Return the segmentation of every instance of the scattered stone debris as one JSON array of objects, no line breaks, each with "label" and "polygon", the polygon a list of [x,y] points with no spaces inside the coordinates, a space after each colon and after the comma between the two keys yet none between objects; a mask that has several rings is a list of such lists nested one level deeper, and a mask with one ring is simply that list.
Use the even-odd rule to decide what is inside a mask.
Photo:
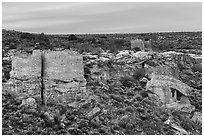
[{"label": "scattered stone debris", "polygon": [[198,122],[198,123],[202,124],[202,113],[200,112],[194,112],[194,114],[192,118],[192,119],[194,122]]},{"label": "scattered stone debris", "polygon": [[189,133],[183,128],[179,125],[171,118],[168,119],[168,120],[163,123],[166,124],[167,124],[176,130],[175,133],[177,135],[189,135]]},{"label": "scattered stone debris", "polygon": [[30,98],[22,100],[22,102],[21,106],[25,106],[31,108],[36,108],[37,106],[36,102],[34,98]]},{"label": "scattered stone debris", "polygon": [[100,113],[101,109],[98,107],[94,107],[96,108],[92,108],[94,109],[90,111],[87,115],[88,118],[91,118],[95,116]]}]

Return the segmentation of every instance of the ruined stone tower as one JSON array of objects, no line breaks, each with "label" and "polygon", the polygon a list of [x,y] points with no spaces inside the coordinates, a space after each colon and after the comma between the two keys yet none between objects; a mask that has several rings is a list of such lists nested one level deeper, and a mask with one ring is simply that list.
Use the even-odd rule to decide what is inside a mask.
[{"label": "ruined stone tower", "polygon": [[60,51],[45,51],[35,50],[32,55],[24,54],[14,55],[12,58],[12,69],[10,73],[11,75],[11,80],[13,84],[12,88],[12,92],[19,93],[24,93],[28,95],[28,97],[36,98],[37,97],[43,99],[45,103],[54,102],[59,102],[64,103],[68,101],[66,97],[71,92],[79,91],[84,92],[86,88],[85,89],[86,82],[84,78],[84,73],[83,60],[82,56],[78,53],[73,51],[68,50]]}]

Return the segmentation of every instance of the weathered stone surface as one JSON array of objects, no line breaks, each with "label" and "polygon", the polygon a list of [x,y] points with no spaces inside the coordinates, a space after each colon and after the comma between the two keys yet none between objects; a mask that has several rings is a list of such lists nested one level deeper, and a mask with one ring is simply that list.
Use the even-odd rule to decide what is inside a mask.
[{"label": "weathered stone surface", "polygon": [[144,51],[145,49],[143,41],[141,39],[137,39],[135,40],[131,40],[131,49],[139,48],[141,51]]},{"label": "weathered stone surface", "polygon": [[151,80],[147,83],[146,88],[146,90],[149,90],[155,94],[165,106],[166,108],[170,109],[174,109],[189,113],[196,109],[195,108],[195,107],[190,104],[190,102],[187,97],[189,94],[191,90],[191,87],[172,77],[163,75],[156,75],[154,74]]},{"label": "weathered stone surface", "polygon": [[189,104],[185,104],[177,103],[173,102],[175,103],[167,104],[166,103],[166,108],[170,109],[175,110],[181,111],[186,113],[190,113],[195,110],[195,107]]},{"label": "weathered stone surface", "polygon": [[176,134],[179,135],[189,135],[189,134],[184,128],[179,125],[171,118],[168,119],[168,120],[163,123],[166,124],[167,124],[173,128],[177,131]]},{"label": "weathered stone surface", "polygon": [[144,43],[145,51],[149,51],[153,52],[152,47],[152,45],[151,40],[146,40],[148,41],[144,41]]},{"label": "weathered stone surface", "polygon": [[197,63],[202,63],[202,55],[190,54],[188,54],[189,56],[196,60]]},{"label": "weathered stone surface", "polygon": [[137,62],[144,61],[145,61],[152,58],[153,54],[154,53],[146,52],[139,51],[139,52],[134,53],[133,56],[135,58],[139,61]]},{"label": "weathered stone surface", "polygon": [[181,63],[187,67],[190,67],[194,65],[195,64],[203,63],[202,62],[202,55],[188,54],[179,52],[171,51],[167,51],[169,52],[164,52],[159,54],[166,58],[170,58],[176,62],[180,62]]},{"label": "weathered stone surface", "polygon": [[11,60],[10,57],[3,57],[2,60],[5,61],[10,61]]},{"label": "weathered stone surface", "polygon": [[13,82],[11,88],[12,92],[19,93],[24,93],[28,94],[28,96],[32,97],[36,97],[37,95],[41,95],[41,90],[43,90],[45,102],[49,102],[49,100],[47,99],[54,100],[57,102],[66,102],[66,97],[62,96],[70,91],[74,91],[78,90],[82,92],[85,92],[86,81],[84,78],[84,74],[83,59],[81,55],[73,51],[66,50],[64,51],[42,51],[39,50],[35,51],[34,50],[32,55],[22,54],[18,55],[14,55],[12,59],[12,64],[11,79],[9,80]]},{"label": "weathered stone surface", "polygon": [[[178,109],[187,112],[194,110],[196,108],[191,108],[190,102],[188,98],[189,93],[192,89],[186,84],[180,81],[180,70],[177,64],[180,63],[184,65],[190,69],[191,66],[197,62],[194,58],[187,54],[172,52],[156,53],[158,52],[148,52],[140,51],[136,52],[129,50],[120,51],[120,52],[114,56],[109,57],[108,54],[101,54],[101,56],[106,55],[106,58],[109,58],[109,62],[106,62],[106,60],[95,59],[91,59],[86,62],[92,62],[92,64],[87,64],[87,68],[89,68],[90,76],[92,80],[97,80],[103,83],[110,79],[116,79],[127,76],[129,77],[133,76],[135,70],[142,67],[145,69],[145,77],[152,80],[147,82],[146,89],[151,91],[159,97],[160,101],[165,104],[171,104],[169,108]],[[176,103],[172,104],[171,103]]]},{"label": "weathered stone surface", "polygon": [[147,84],[147,90],[149,90],[155,87],[169,87],[169,88],[171,87],[178,90],[179,91],[186,96],[188,95],[191,90],[191,89],[187,84],[183,83],[180,81],[172,77],[167,76],[163,75],[153,75],[152,79]]},{"label": "weathered stone surface", "polygon": [[11,92],[15,93],[17,95],[21,93],[28,94],[28,96],[32,97],[38,94],[40,94],[41,84],[41,54],[42,54],[40,50],[38,50],[33,52],[33,55],[29,55],[24,53],[19,53],[12,56],[12,69],[10,73],[10,79],[9,81],[13,84],[10,84]]},{"label": "weathered stone surface", "polygon": [[45,75],[45,79],[55,79],[65,81],[70,81],[74,79],[72,78],[79,80],[77,81],[82,81],[84,80],[83,75],[84,74],[83,69],[83,59],[81,55],[75,52],[67,50],[63,51],[44,52],[45,64],[45,71],[44,69]]},{"label": "weathered stone surface", "polygon": [[140,82],[143,83],[147,83],[148,81],[148,79],[144,77],[141,79],[140,78]]},{"label": "weathered stone surface", "polygon": [[90,111],[87,115],[88,118],[91,118],[98,114],[101,110],[99,107],[94,107],[96,108],[92,108],[94,109]]},{"label": "weathered stone surface", "polygon": [[109,57],[109,54],[105,52],[101,54],[101,57],[96,59],[87,58],[85,64],[89,69],[91,73],[89,74],[91,75],[93,79],[98,79],[102,80],[104,77],[107,81],[107,79],[112,78],[115,76],[125,76],[122,74],[126,74],[130,76],[131,76],[135,69],[140,68],[142,67],[142,63],[145,69],[146,75],[150,78],[151,78],[151,74],[164,75],[170,76],[176,79],[180,79],[179,76],[179,69],[177,63],[181,61],[183,65],[187,64],[188,66],[194,64],[194,59],[187,55],[182,53],[172,52],[156,53],[158,52],[149,52],[141,51],[135,52],[131,50],[122,50],[124,51],[119,51],[119,53],[114,56],[112,53]]},{"label": "weathered stone surface", "polygon": [[194,112],[194,114],[192,118],[193,121],[196,122],[202,123],[202,113],[200,112]]},{"label": "weathered stone surface", "polygon": [[[66,92],[70,92],[79,91],[84,92],[85,88],[86,82],[84,78],[84,74],[83,59],[81,55],[75,52],[67,50],[63,51],[47,52],[44,53],[45,61],[45,71],[44,69],[45,75],[44,79],[45,91],[45,99],[47,103],[49,103],[53,101],[56,102],[62,102],[64,103],[69,100],[66,100],[66,96],[63,96],[68,93]],[[53,94],[52,95],[52,96],[49,95]]]},{"label": "weathered stone surface", "polygon": [[[153,54],[148,52],[144,52],[140,51],[136,53],[134,51],[128,50],[123,50],[125,51],[121,51],[117,54],[115,56],[111,55],[108,57],[109,54],[107,54],[103,53],[100,58],[96,59],[87,59],[85,65],[87,70],[86,73],[88,72],[91,78],[96,80],[105,82],[105,81],[109,79],[113,79],[125,76],[132,76],[136,68],[141,68],[141,62],[152,58]],[[102,56],[104,55],[105,57]]]},{"label": "weathered stone surface", "polygon": [[21,106],[25,106],[31,108],[36,108],[37,106],[36,102],[34,98],[30,98],[22,100],[22,102]]},{"label": "weathered stone surface", "polygon": [[41,56],[42,54],[40,50],[36,50],[38,51],[34,51],[32,55],[27,55],[23,54],[14,56],[12,58],[12,69],[10,74],[11,78],[21,79],[21,80],[25,79],[36,78],[40,78],[41,76]]},{"label": "weathered stone surface", "polygon": [[179,72],[178,68],[174,67],[173,65],[171,66],[167,65],[169,66],[165,65],[160,65],[162,66],[158,66],[151,68],[152,70],[152,74],[157,75],[163,75],[175,78],[175,79],[179,79]]},{"label": "weathered stone surface", "polygon": [[[36,78],[24,80],[19,80],[15,78],[13,78],[9,80],[10,82],[10,92],[12,92],[18,96],[19,93],[19,96],[21,92],[22,93],[26,94],[31,97],[33,97],[40,94],[41,90],[41,79]],[[25,76],[24,78],[26,78]]]}]

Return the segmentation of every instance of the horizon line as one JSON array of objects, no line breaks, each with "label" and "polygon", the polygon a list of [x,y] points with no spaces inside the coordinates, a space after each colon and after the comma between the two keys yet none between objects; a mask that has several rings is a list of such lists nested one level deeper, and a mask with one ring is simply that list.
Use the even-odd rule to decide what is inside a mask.
[{"label": "horizon line", "polygon": [[184,32],[182,33],[189,32],[202,32],[202,30],[190,31],[162,31],[146,32],[114,32],[100,33],[101,32],[97,33],[51,33],[39,32],[35,32],[23,31],[11,29],[3,29],[2,27],[2,30],[11,31],[15,31],[25,33],[39,34],[44,33],[46,35],[64,35],[68,34],[69,35],[73,34],[80,35],[87,35],[102,34],[141,34],[156,33],[173,33]]}]

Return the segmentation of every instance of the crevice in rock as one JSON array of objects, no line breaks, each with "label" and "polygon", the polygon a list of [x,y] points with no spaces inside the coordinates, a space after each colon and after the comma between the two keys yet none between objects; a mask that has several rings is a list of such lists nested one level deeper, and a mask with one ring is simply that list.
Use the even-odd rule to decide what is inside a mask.
[{"label": "crevice in rock", "polygon": [[44,75],[45,69],[44,71],[45,67],[45,59],[43,54],[41,54],[41,95],[42,105],[45,105],[44,96],[44,91],[45,87],[44,86],[44,81],[43,83],[44,79]]}]

